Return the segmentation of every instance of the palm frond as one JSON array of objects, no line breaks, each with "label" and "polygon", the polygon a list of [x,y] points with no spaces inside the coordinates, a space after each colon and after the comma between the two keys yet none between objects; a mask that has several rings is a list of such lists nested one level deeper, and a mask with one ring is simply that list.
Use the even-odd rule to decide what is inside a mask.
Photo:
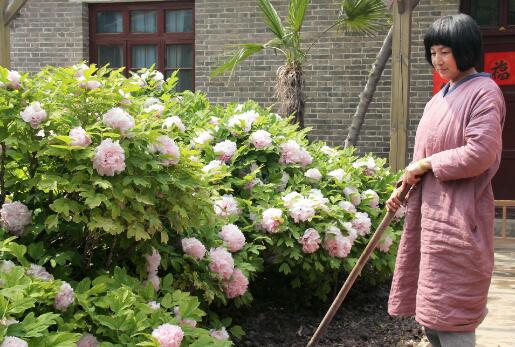
[{"label": "palm frond", "polygon": [[261,10],[264,17],[265,23],[269,30],[277,37],[281,39],[284,37],[285,30],[279,17],[277,12],[269,0],[258,0],[258,5]]},{"label": "palm frond", "polygon": [[390,17],[389,13],[382,0],[342,0],[341,5],[340,15],[337,21],[337,29],[349,32],[357,32],[371,36],[376,33],[387,25]]},{"label": "palm frond", "polygon": [[310,2],[310,0],[290,0],[289,6],[288,17],[288,21],[292,29],[297,32],[300,32],[303,24],[306,12]]},{"label": "palm frond", "polygon": [[242,44],[239,49],[232,54],[229,59],[228,59],[220,66],[213,71],[210,76],[212,78],[223,74],[228,71],[230,71],[230,79],[237,65],[248,58],[252,55],[259,52],[265,48],[265,46],[260,44]]}]

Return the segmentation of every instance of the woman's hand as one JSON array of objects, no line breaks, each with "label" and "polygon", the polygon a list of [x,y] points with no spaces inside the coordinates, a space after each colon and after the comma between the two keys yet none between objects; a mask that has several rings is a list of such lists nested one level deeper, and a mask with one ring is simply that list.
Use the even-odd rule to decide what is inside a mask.
[{"label": "woman's hand", "polygon": [[403,176],[403,178],[402,183],[400,187],[396,188],[392,193],[390,197],[386,202],[386,206],[388,211],[396,212],[401,206],[402,205],[399,198],[401,193],[405,187],[406,183]]},{"label": "woman's hand", "polygon": [[417,184],[420,180],[422,175],[426,172],[432,168],[430,157],[416,161],[407,166],[404,173],[403,182],[413,185]]}]

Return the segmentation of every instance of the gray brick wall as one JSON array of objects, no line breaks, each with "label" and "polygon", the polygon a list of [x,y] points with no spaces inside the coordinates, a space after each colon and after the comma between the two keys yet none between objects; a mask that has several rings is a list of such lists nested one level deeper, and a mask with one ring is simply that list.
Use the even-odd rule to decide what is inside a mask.
[{"label": "gray brick wall", "polygon": [[[209,74],[221,61],[224,52],[230,51],[229,46],[245,42],[265,42],[272,37],[265,29],[255,0],[195,0],[196,40],[196,88],[206,92],[212,103],[242,102],[253,99],[265,105],[273,105],[276,101],[273,96],[275,72],[282,62],[282,58],[269,51],[261,53],[241,64],[230,81],[225,78],[209,79]],[[375,37],[370,38],[333,31],[325,35],[312,50],[305,67],[307,109],[305,126],[312,127],[311,138],[324,140],[333,145],[342,145],[349,125],[373,62],[387,32],[385,29]],[[29,0],[11,26],[11,52],[12,66],[19,70],[33,72],[49,64],[61,66],[74,64],[88,57],[88,32],[87,5],[74,0]],[[412,39],[412,58],[410,122],[410,153],[412,149],[414,132],[426,102],[431,98],[432,84],[431,69],[425,60],[422,41],[423,33],[431,22],[439,16],[458,13],[459,0],[421,0],[413,16]],[[388,64],[369,110],[357,146],[362,153],[372,152],[387,158],[389,149],[389,126],[391,69]],[[306,45],[337,19],[339,0],[320,0],[312,2],[304,27]],[[288,0],[272,0],[283,19],[287,9]]]},{"label": "gray brick wall", "polygon": [[[209,74],[232,44],[247,42],[265,43],[272,36],[266,32],[255,0],[196,0],[196,88],[206,91],[211,101],[216,103],[237,102],[253,99],[267,105],[274,104],[273,89],[276,70],[283,61],[270,51],[261,53],[245,62],[238,68],[230,82],[225,78],[208,79]],[[312,129],[311,138],[324,140],[333,145],[342,145],[370,69],[386,35],[386,30],[371,38],[334,32],[325,35],[313,49],[305,67],[307,108],[305,124]],[[413,16],[411,93],[410,152],[412,147],[414,131],[422,113],[425,103],[430,99],[432,92],[431,70],[424,57],[422,40],[424,31],[433,20],[442,15],[458,13],[459,0],[422,0]],[[372,152],[387,157],[389,149],[389,124],[391,68],[388,64],[368,112],[358,143],[359,152]],[[307,37],[312,37],[333,23],[338,14],[338,0],[313,1],[303,27]],[[273,3],[283,19],[287,9],[288,0],[274,0]]]},{"label": "gray brick wall", "polygon": [[88,57],[88,39],[87,6],[81,3],[73,3],[68,0],[28,0],[11,25],[11,66],[21,71],[28,72],[35,72],[48,65],[65,66],[72,65]]}]

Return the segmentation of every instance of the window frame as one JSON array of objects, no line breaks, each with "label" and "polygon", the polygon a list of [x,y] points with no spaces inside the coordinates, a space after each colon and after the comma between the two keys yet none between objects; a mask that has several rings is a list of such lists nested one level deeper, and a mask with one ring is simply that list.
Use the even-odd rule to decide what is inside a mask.
[{"label": "window frame", "polygon": [[[128,77],[132,64],[132,55],[129,47],[134,45],[151,43],[157,45],[157,60],[156,69],[165,74],[166,70],[166,48],[168,45],[181,44],[192,45],[192,67],[180,69],[186,71],[192,71],[192,80],[193,92],[195,89],[195,52],[195,11],[194,0],[182,0],[180,1],[121,3],[113,3],[89,4],[89,54],[91,63],[98,64],[98,46],[107,45],[115,45],[122,46],[122,50],[125,69],[124,74]],[[155,10],[157,14],[157,31],[154,33],[142,33],[130,32],[130,12],[140,10]],[[186,32],[168,33],[165,31],[166,19],[166,11],[170,10],[191,10],[193,22],[192,25],[192,32]],[[106,11],[122,12],[122,17],[123,31],[119,33],[97,33],[97,12],[108,12]]]},{"label": "window frame", "polygon": [[[499,26],[481,26],[481,31],[483,35],[490,36],[498,36],[513,35],[515,32],[515,24],[508,25],[508,12],[509,0],[492,0],[495,1],[499,1],[499,16],[498,18],[499,22]],[[460,12],[471,15],[472,11],[472,0],[461,0],[460,7]]]}]

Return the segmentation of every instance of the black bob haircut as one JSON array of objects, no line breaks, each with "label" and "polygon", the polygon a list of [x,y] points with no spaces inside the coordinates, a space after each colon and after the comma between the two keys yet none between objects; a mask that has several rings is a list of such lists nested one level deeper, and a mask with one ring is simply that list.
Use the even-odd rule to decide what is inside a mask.
[{"label": "black bob haircut", "polygon": [[432,67],[433,65],[431,59],[431,47],[437,45],[443,45],[451,48],[453,56],[460,71],[465,71],[479,64],[481,60],[483,50],[482,45],[482,37],[479,27],[472,17],[465,14],[456,14],[458,15],[445,16],[434,21],[424,36],[424,42],[426,59]]}]

